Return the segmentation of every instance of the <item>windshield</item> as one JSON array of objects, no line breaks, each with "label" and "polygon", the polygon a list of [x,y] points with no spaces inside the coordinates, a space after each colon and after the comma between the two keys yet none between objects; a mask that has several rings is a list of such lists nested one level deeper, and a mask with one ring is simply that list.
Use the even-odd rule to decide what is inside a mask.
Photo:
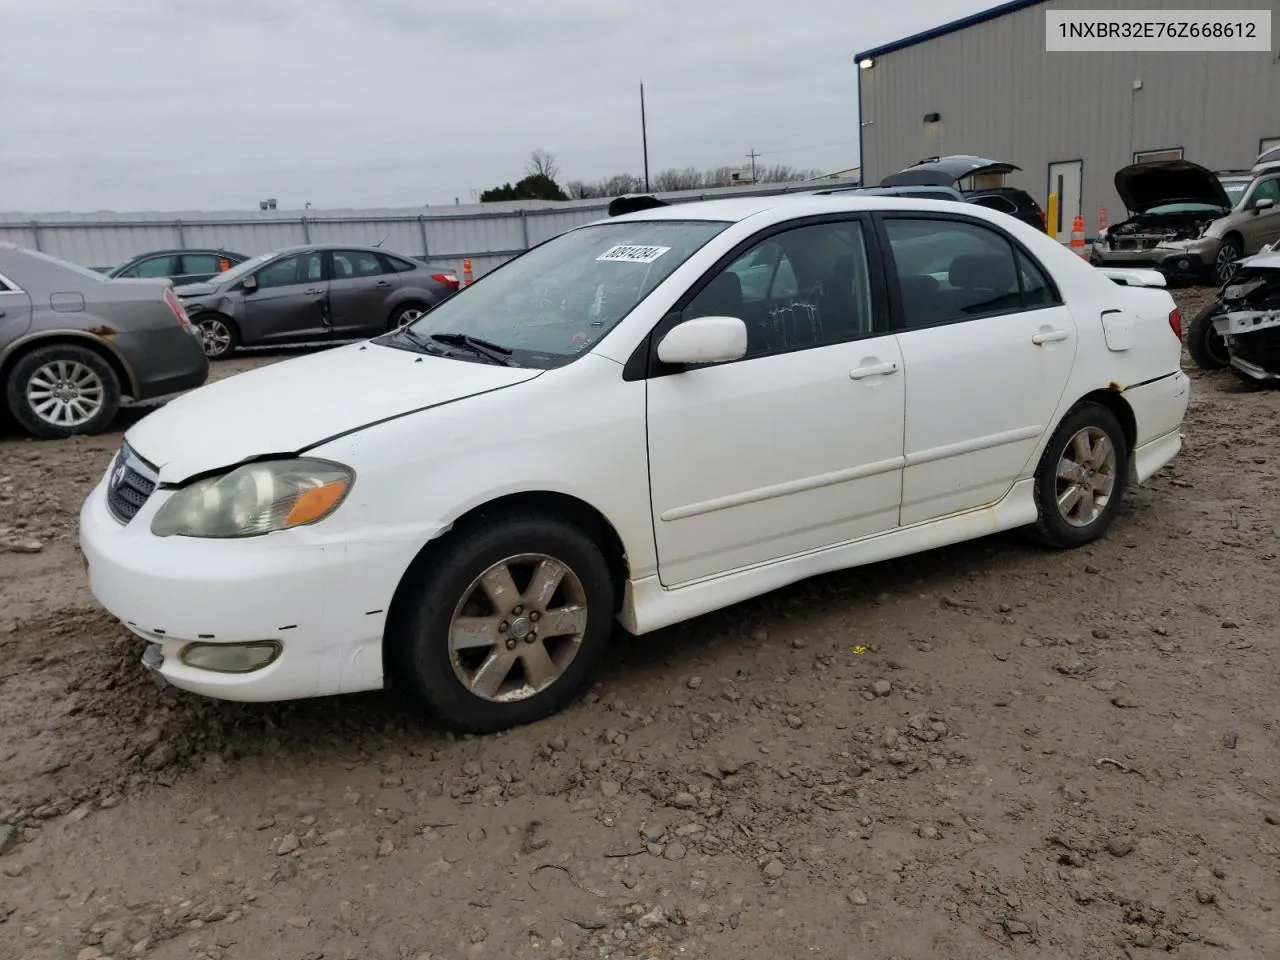
[{"label": "windshield", "polygon": [[730,225],[726,222],[663,220],[602,223],[569,231],[504,264],[489,275],[437,305],[407,329],[415,340],[429,342],[433,336],[459,334],[485,341],[511,353],[513,361],[534,366],[554,366],[588,350],[690,256]]},{"label": "windshield", "polygon": [[253,271],[267,261],[274,257],[276,253],[267,253],[252,258],[214,276],[205,282],[219,286],[234,283]]},{"label": "windshield", "polygon": [[1220,180],[1230,202],[1233,207],[1237,204],[1243,196],[1246,189],[1251,181],[1246,179],[1239,180]]}]

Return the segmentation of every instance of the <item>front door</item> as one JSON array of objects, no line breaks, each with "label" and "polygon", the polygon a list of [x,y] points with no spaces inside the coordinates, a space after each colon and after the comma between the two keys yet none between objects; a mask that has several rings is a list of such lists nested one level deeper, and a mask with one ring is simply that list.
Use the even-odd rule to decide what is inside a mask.
[{"label": "front door", "polygon": [[652,505],[660,578],[667,587],[885,532],[897,526],[901,480],[904,389],[901,358],[870,268],[863,220],[839,218],[773,232],[712,275],[681,311],[680,320],[712,315],[741,317],[749,328],[748,353],[741,361],[655,373],[646,386]]},{"label": "front door", "polygon": [[1050,227],[1050,233],[1060,242],[1066,245],[1070,241],[1074,216],[1083,214],[1082,197],[1082,182],[1083,160],[1050,163],[1048,170],[1048,193],[1057,195],[1058,200],[1055,221]]},{"label": "front door", "polygon": [[[1280,174],[1261,179],[1253,185],[1243,205],[1245,216],[1237,218],[1244,240],[1243,253],[1249,255],[1257,252],[1261,246],[1280,240]],[[1272,206],[1257,208],[1257,202],[1266,199],[1272,200]]]},{"label": "front door", "polygon": [[390,319],[388,301],[399,281],[393,274],[385,270],[379,257],[370,251],[354,250],[334,250],[332,254],[332,268],[330,273],[329,300],[335,336],[341,338],[380,333],[387,330]]},{"label": "front door", "polygon": [[244,294],[242,333],[246,343],[270,342],[278,340],[321,339],[330,336],[327,296],[328,283],[324,278],[322,255],[318,250],[281,257],[256,272],[257,288]]},{"label": "front door", "polygon": [[906,377],[905,434],[901,524],[905,526],[990,504],[1004,496],[1023,472],[1042,435],[1055,426],[1053,420],[1071,371],[1077,344],[1075,322],[1044,271],[1000,229],[955,215],[887,214],[880,218],[885,242],[891,253],[891,278],[899,298],[900,343]]}]

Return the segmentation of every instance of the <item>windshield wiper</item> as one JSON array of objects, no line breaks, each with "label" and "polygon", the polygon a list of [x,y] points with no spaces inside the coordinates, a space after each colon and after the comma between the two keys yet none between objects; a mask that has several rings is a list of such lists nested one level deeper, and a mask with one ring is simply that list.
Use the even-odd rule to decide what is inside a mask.
[{"label": "windshield wiper", "polygon": [[441,347],[418,334],[407,325],[399,328],[394,332],[393,336],[405,339],[419,348],[425,353],[442,356],[449,356],[449,352]]},{"label": "windshield wiper", "polygon": [[475,354],[486,358],[496,363],[507,366],[519,366],[512,358],[512,350],[487,340],[460,333],[437,333],[429,335],[430,340],[450,345],[455,345],[467,347]]}]

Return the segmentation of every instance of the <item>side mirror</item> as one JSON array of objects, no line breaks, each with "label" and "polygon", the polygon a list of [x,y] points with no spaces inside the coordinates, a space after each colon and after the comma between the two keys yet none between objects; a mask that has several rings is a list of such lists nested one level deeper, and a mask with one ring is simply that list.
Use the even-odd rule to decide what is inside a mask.
[{"label": "side mirror", "polygon": [[682,365],[730,362],[746,356],[748,341],[746,324],[740,318],[723,316],[709,316],[694,319],[681,323],[666,334],[658,345],[658,359],[664,363]]},{"label": "side mirror", "polygon": [[246,276],[241,283],[242,289],[247,292],[252,292],[258,288],[258,282],[255,275],[251,274]]},{"label": "side mirror", "polygon": [[1255,213],[1264,210],[1274,207],[1276,201],[1272,198],[1261,198],[1256,200],[1253,206]]}]

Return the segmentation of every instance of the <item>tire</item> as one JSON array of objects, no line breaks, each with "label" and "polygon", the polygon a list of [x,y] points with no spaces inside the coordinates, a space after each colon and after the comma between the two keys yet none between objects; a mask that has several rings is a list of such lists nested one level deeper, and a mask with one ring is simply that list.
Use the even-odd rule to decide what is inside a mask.
[{"label": "tire", "polygon": [[422,316],[430,308],[423,304],[414,302],[402,304],[393,310],[388,325],[389,331],[394,331],[401,327],[410,323]]},{"label": "tire", "polygon": [[[1086,402],[1071,410],[1057,428],[1045,450],[1035,474],[1034,495],[1037,507],[1037,519],[1033,533],[1036,540],[1058,549],[1071,549],[1087,544],[1103,536],[1115,517],[1127,488],[1130,452],[1121,425],[1115,415],[1101,404]],[[1112,456],[1095,461],[1092,467],[1096,473],[1080,475],[1080,481],[1088,483],[1095,495],[1094,505],[1100,508],[1090,518],[1085,511],[1087,503],[1078,498],[1064,511],[1058,499],[1066,494],[1070,479],[1059,477],[1059,466],[1066,461],[1087,465],[1089,460],[1076,445],[1078,435],[1086,436],[1092,449],[1097,452],[1097,444],[1104,436],[1110,445]],[[1105,484],[1105,503],[1096,504]],[[1109,478],[1109,483],[1092,482],[1095,477]]]},{"label": "tire", "polygon": [[[413,701],[456,731],[471,733],[488,733],[541,720],[561,710],[579,693],[604,654],[612,632],[616,594],[611,571],[599,546],[577,526],[541,513],[518,512],[488,516],[455,532],[424,562],[415,563],[402,586],[387,632],[388,667],[393,684],[402,684]],[[566,569],[548,603],[528,596],[540,558],[554,560]],[[506,615],[479,585],[480,578],[505,564],[519,604],[505,603]],[[471,645],[452,652],[450,640],[455,615],[471,619]],[[553,621],[567,633],[538,635],[526,632],[553,620],[545,612],[585,606],[585,615],[575,618],[564,612]]]},{"label": "tire", "polygon": [[109,363],[93,350],[71,344],[56,344],[36,349],[21,357],[10,371],[6,388],[8,405],[19,425],[32,435],[44,439],[61,439],[77,435],[92,435],[104,432],[115,419],[121,405],[121,386],[119,378]]},{"label": "tire", "polygon": [[1216,256],[1213,269],[1216,282],[1219,285],[1227,283],[1235,274],[1237,270],[1236,260],[1241,256],[1242,249],[1239,241],[1233,237],[1226,237],[1223,241]]},{"label": "tire", "polygon": [[1222,303],[1216,298],[1198,312],[1189,324],[1187,335],[1187,346],[1193,360],[1200,369],[1211,370],[1222,369],[1229,366],[1229,356],[1225,339],[1214,330],[1213,321],[1222,310]]},{"label": "tire", "polygon": [[229,359],[234,354],[240,343],[239,332],[234,322],[220,314],[210,314],[197,317],[194,321],[200,331],[204,352],[210,361]]}]

